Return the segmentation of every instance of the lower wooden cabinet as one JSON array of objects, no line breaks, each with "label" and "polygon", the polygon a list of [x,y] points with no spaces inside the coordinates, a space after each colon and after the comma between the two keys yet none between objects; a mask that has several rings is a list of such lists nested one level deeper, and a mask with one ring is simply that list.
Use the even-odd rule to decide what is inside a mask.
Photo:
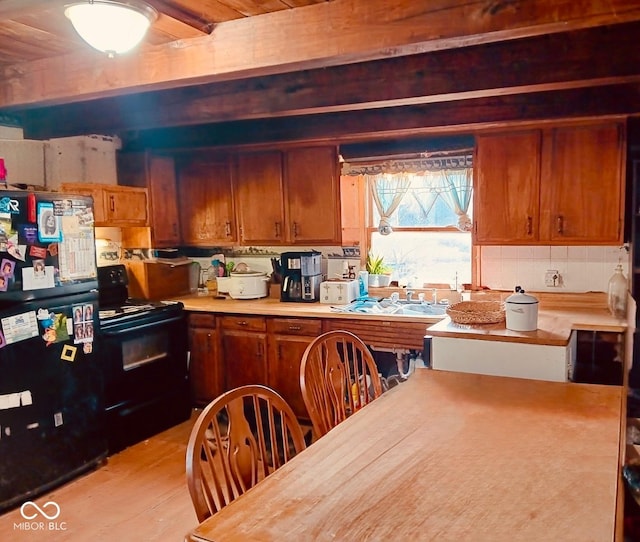
[{"label": "lower wooden cabinet", "polygon": [[225,382],[225,388],[229,390],[243,385],[256,384],[268,385],[266,318],[241,315],[235,316],[224,316],[220,318],[222,350],[224,362],[223,367]]},{"label": "lower wooden cabinet", "polygon": [[269,352],[268,375],[269,385],[283,396],[298,417],[309,419],[302,396],[299,377],[301,360],[307,347],[322,331],[322,321],[315,319],[285,318],[273,318],[268,320],[269,342]]},{"label": "lower wooden cabinet", "polygon": [[244,385],[260,384],[269,386],[283,396],[299,418],[308,419],[300,387],[300,367],[303,355],[307,347],[318,335],[334,329],[351,331],[364,340],[366,344],[385,349],[404,348],[422,349],[426,328],[425,323],[369,320],[357,320],[346,318],[309,318],[201,313],[190,314],[189,325],[191,355],[190,376],[194,403],[198,405],[206,404],[225,391]]},{"label": "lower wooden cabinet", "polygon": [[223,392],[224,388],[221,371],[221,363],[218,332],[216,328],[216,316],[208,313],[192,313],[189,317],[190,378],[193,404],[203,407]]}]

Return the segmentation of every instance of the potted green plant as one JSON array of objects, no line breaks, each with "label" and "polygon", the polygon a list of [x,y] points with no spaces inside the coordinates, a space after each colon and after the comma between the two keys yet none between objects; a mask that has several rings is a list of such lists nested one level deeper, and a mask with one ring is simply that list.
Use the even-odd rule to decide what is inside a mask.
[{"label": "potted green plant", "polygon": [[371,253],[369,253],[366,262],[366,269],[369,274],[368,279],[368,283],[369,287],[385,287],[389,286],[391,276],[390,276],[392,269],[384,263],[384,258],[381,256],[375,256]]}]

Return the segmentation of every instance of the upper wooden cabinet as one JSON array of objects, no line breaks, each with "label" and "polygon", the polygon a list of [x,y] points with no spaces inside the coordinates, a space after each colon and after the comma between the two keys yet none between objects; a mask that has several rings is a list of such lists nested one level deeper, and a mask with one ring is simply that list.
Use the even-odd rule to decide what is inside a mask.
[{"label": "upper wooden cabinet", "polygon": [[328,244],[340,242],[340,202],[339,198],[337,150],[334,146],[297,148],[284,151],[271,151],[239,154],[237,160],[237,175],[234,180],[236,208],[238,212],[238,223],[240,227],[240,239],[243,244]]},{"label": "upper wooden cabinet", "polygon": [[88,183],[64,183],[61,188],[63,192],[91,196],[94,201],[94,218],[96,226],[148,226],[148,198],[146,189],[112,185],[104,185]]},{"label": "upper wooden cabinet", "polygon": [[233,198],[232,179],[232,165],[227,157],[212,157],[204,154],[190,157],[179,164],[178,175],[180,190],[179,205],[183,243],[187,245],[223,246],[235,244],[238,240]]},{"label": "upper wooden cabinet", "polygon": [[474,183],[474,243],[479,244],[535,244],[558,245],[587,244],[617,244],[622,242],[624,182],[623,173],[624,156],[623,137],[623,124],[614,122],[557,127],[545,129],[484,135],[477,136]]},{"label": "upper wooden cabinet", "polygon": [[540,160],[535,158],[540,156],[541,144],[541,132],[536,130],[524,132],[478,136],[476,147],[474,185],[474,241],[478,244],[492,243],[501,244],[525,244],[539,240],[539,208]]},{"label": "upper wooden cabinet", "polygon": [[310,147],[293,149],[285,151],[285,197],[289,239],[293,243],[307,244],[340,242],[340,207],[337,147]]},{"label": "upper wooden cabinet", "polygon": [[610,123],[581,127],[552,129],[548,135],[549,143],[543,155],[543,175],[545,191],[541,192],[541,219],[550,240],[557,244],[622,244],[624,213],[624,166],[623,125]]},{"label": "upper wooden cabinet", "polygon": [[288,240],[288,229],[285,223],[285,207],[283,197],[282,155],[280,151],[269,151],[257,153],[243,153],[237,156],[237,176],[234,180],[236,207],[238,212],[238,221],[240,232],[240,239],[243,244],[281,244]]},{"label": "upper wooden cabinet", "polygon": [[151,239],[154,247],[168,247],[178,245],[181,239],[176,192],[177,192],[174,158],[170,156],[156,155],[148,153],[118,153],[117,158],[118,178],[120,185],[124,185],[147,188],[150,197]]}]

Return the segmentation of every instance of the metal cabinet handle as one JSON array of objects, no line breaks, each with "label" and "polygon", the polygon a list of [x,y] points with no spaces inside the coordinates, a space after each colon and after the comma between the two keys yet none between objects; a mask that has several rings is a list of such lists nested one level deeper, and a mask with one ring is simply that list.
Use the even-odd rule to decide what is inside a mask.
[{"label": "metal cabinet handle", "polygon": [[526,226],[526,233],[527,235],[531,235],[532,233],[532,217],[530,216],[527,217]]},{"label": "metal cabinet handle", "polygon": [[237,324],[241,326],[247,326],[248,324],[248,322],[246,321],[237,321]]},{"label": "metal cabinet handle", "polygon": [[279,222],[275,222],[275,236],[276,238],[280,238],[281,236],[281,223]]},{"label": "metal cabinet handle", "polygon": [[110,196],[109,199],[110,203],[109,204],[110,209],[113,213],[115,210],[115,200],[114,196]]},{"label": "metal cabinet handle", "polygon": [[564,226],[563,221],[563,217],[562,215],[558,215],[556,220],[557,224],[557,232],[558,234],[562,234],[564,233],[563,228]]},{"label": "metal cabinet handle", "polygon": [[301,326],[297,325],[289,325],[289,330],[294,331],[298,331],[302,329]]},{"label": "metal cabinet handle", "polygon": [[209,354],[211,351],[211,333],[208,333],[207,336],[207,353]]},{"label": "metal cabinet handle", "polygon": [[299,233],[298,230],[298,226],[297,222],[293,222],[292,229],[294,239],[295,238],[297,238]]},{"label": "metal cabinet handle", "polygon": [[262,343],[258,343],[257,356],[258,357],[263,357],[263,350]]},{"label": "metal cabinet handle", "polygon": [[225,221],[225,236],[229,237],[230,235],[231,237],[231,224],[228,220],[226,223]]}]

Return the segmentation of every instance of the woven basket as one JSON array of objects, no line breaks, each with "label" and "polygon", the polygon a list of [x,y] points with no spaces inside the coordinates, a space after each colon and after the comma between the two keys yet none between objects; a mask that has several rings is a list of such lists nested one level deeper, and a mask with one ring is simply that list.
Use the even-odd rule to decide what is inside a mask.
[{"label": "woven basket", "polygon": [[505,312],[503,303],[499,301],[463,301],[454,304],[447,308],[446,312],[453,322],[461,324],[481,324],[498,323],[505,320]]}]

